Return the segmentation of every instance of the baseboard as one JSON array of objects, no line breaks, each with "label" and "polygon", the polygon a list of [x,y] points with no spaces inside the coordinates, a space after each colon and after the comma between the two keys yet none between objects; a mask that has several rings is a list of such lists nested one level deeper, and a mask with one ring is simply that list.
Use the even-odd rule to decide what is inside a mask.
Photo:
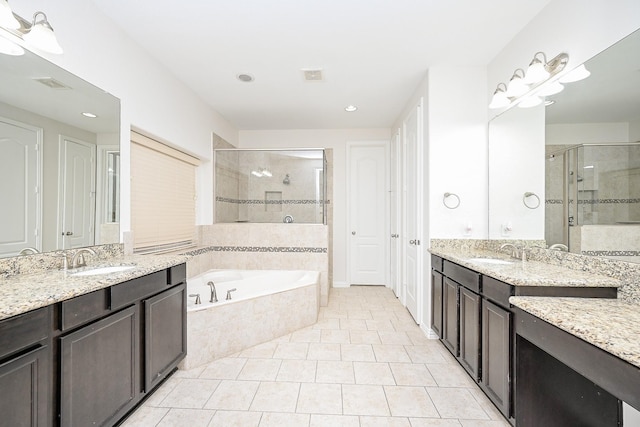
[{"label": "baseboard", "polygon": [[346,288],[350,287],[350,284],[346,283],[348,282],[343,282],[333,281],[333,287],[336,288]]},{"label": "baseboard", "polygon": [[424,325],[420,325],[420,329],[421,329],[428,339],[439,339],[439,338],[435,332],[429,327],[423,324]]}]

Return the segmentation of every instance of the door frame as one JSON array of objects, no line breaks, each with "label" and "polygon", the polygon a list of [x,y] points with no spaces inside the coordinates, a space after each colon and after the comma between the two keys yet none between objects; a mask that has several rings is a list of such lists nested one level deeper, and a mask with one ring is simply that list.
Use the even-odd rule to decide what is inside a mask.
[{"label": "door frame", "polygon": [[[346,277],[347,287],[351,286],[352,269],[351,250],[351,211],[351,182],[350,173],[351,151],[353,147],[372,146],[383,147],[385,151],[384,157],[386,162],[385,167],[384,191],[385,193],[384,202],[385,228],[384,226],[383,236],[389,236],[389,190],[390,186],[389,173],[389,140],[371,140],[369,141],[347,141],[346,146],[346,160],[345,164],[346,174],[346,226],[344,235],[346,246]],[[384,248],[385,270],[384,275],[386,283],[383,286],[389,287],[389,240],[384,237]]]}]

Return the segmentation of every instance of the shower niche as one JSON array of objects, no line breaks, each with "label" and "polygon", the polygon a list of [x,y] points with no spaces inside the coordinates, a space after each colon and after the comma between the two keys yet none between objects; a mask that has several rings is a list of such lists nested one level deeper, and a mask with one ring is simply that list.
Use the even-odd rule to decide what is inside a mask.
[{"label": "shower niche", "polygon": [[240,222],[261,223],[291,223],[326,224],[326,157],[323,149],[262,150],[252,149],[218,149],[214,151],[215,169],[214,174],[215,186],[215,223],[236,223]]}]

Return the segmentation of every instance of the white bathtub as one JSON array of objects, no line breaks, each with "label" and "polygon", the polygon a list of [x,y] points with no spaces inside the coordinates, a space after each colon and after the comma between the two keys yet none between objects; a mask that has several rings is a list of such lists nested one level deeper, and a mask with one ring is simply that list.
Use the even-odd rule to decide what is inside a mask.
[{"label": "white bathtub", "polygon": [[[201,304],[195,304],[197,298],[189,296],[187,307],[188,312],[208,309],[213,306],[218,306],[290,290],[304,286],[315,285],[318,281],[319,272],[314,271],[296,270],[292,271],[284,270],[211,270],[187,280],[187,290],[189,295],[200,295]],[[211,289],[207,282],[213,282],[216,289],[218,301],[214,303],[210,302],[211,294]],[[231,292],[231,300],[225,300],[229,289],[237,289]]]},{"label": "white bathtub", "polygon": [[[188,295],[200,294],[201,304],[195,304],[195,297],[188,297],[187,314],[187,356],[181,364],[181,369],[191,369],[219,358],[224,357],[314,324],[317,320],[319,308],[319,292],[320,272],[310,271],[254,270],[211,270],[187,280]],[[206,284],[210,281],[214,282],[217,293],[218,303],[210,303],[210,287]],[[232,300],[226,300],[227,289],[237,289],[231,293]]]}]

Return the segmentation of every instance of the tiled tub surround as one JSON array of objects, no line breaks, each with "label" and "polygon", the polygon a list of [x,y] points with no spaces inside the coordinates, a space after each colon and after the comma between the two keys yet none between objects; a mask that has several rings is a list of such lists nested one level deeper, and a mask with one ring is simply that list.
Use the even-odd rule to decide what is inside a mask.
[{"label": "tiled tub surround", "polygon": [[274,224],[242,223],[240,224],[217,224],[199,227],[200,248],[189,252],[190,258],[187,264],[187,277],[193,277],[212,269],[275,270],[308,270],[320,272],[319,286],[320,290],[320,306],[327,306],[330,285],[329,276],[329,245],[328,226],[320,224]]},{"label": "tiled tub surround", "polygon": [[[309,277],[315,280],[311,285],[306,281],[299,282],[298,287],[266,295],[261,295],[241,300],[224,301],[223,287],[225,282],[222,282],[218,295],[219,303],[202,309],[190,302],[187,315],[188,354],[181,365],[181,369],[191,369],[285,335],[314,324],[318,318],[318,285],[319,273],[309,271]],[[239,290],[243,285],[241,281],[233,281]],[[203,300],[207,297],[201,294]],[[191,288],[188,283],[189,294]]]},{"label": "tiled tub surround", "polygon": [[[564,278],[578,277],[576,273],[592,279],[598,277],[618,280],[618,298],[630,303],[640,304],[640,264],[592,256],[587,256],[564,252],[542,249],[535,246],[544,246],[544,242],[534,241],[497,240],[433,239],[431,243],[431,249],[436,254],[457,254],[459,259],[477,256],[497,257],[501,256],[506,257],[506,253],[499,253],[499,247],[504,243],[525,244],[530,248],[527,254],[529,267],[540,262],[542,268],[549,267],[562,267],[561,273]],[[499,271],[494,264],[485,274],[495,277],[490,271]],[[472,268],[490,268],[476,263]]]},{"label": "tiled tub surround", "polygon": [[[50,268],[56,269],[42,270],[39,262],[35,272],[31,274],[23,273],[0,278],[0,320],[42,307],[114,285],[183,263],[188,259],[184,256],[169,255],[139,256],[117,256],[102,260],[94,260],[91,256],[87,256],[89,266],[65,271],[58,270],[59,264],[51,263]],[[75,273],[100,267],[117,266],[121,265],[134,266],[134,268],[124,271],[115,273],[83,276],[74,276]],[[21,264],[29,262],[25,260],[17,260]],[[58,263],[62,262],[57,258]]]}]

